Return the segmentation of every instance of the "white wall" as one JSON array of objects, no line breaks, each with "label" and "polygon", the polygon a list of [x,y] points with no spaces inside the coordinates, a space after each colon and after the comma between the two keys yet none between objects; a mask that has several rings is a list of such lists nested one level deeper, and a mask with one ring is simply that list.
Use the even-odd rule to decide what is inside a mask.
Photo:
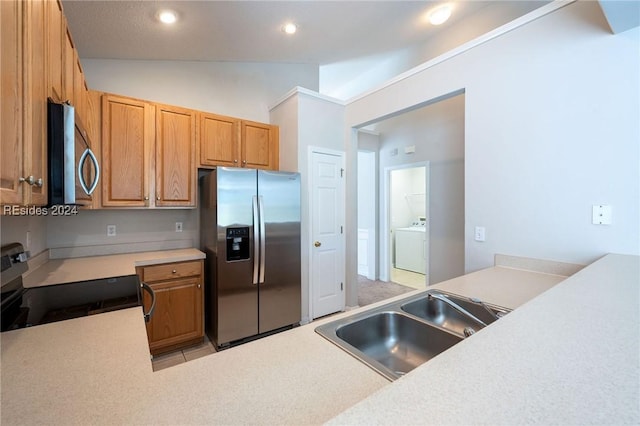
[{"label": "white wall", "polygon": [[89,88],[158,102],[257,121],[269,122],[269,106],[292,87],[301,86],[314,90],[318,89],[318,66],[306,64],[279,64],[181,61],[161,61],[81,59]]},{"label": "white wall", "polygon": [[[638,28],[612,36],[597,2],[578,1],[429,67],[350,103],[346,106],[347,124],[345,134],[350,135],[350,128],[460,90],[465,90],[465,270],[471,271],[493,265],[494,253],[559,260],[573,263],[589,263],[608,252],[640,254],[640,230],[639,127],[640,59],[638,55],[640,35]],[[591,225],[591,206],[598,203],[613,205],[614,221],[611,226]],[[473,227],[486,226],[487,242],[474,242]],[[348,236],[348,256],[354,253],[355,234]],[[357,148],[353,138],[349,144],[350,156]],[[349,277],[355,276],[354,268],[348,268]],[[346,211],[353,208],[353,200]]]},{"label": "white wall", "polygon": [[[198,210],[194,209],[133,209],[129,210],[94,210],[80,211],[77,216],[49,217],[47,227],[47,246],[51,251],[51,258],[59,258],[98,255],[127,252],[149,251],[179,248],[199,247],[198,218]],[[116,225],[116,236],[110,237],[106,236],[107,225]],[[183,222],[183,232],[175,232],[175,222]]]},{"label": "white wall", "polygon": [[319,92],[343,100],[349,99],[383,83],[393,77],[498,27],[530,11],[543,5],[548,2],[539,0],[531,1],[520,0],[514,1],[503,0],[483,7],[474,13],[456,22],[445,23],[435,31],[431,37],[425,42],[396,52],[357,58],[341,62],[321,65],[319,71]]},{"label": "white wall", "polygon": [[341,104],[303,88],[295,88],[271,108],[270,115],[271,123],[279,126],[281,132],[280,151],[288,151],[297,152],[297,160],[290,155],[284,157],[286,170],[299,172],[301,176],[301,243],[302,251],[301,255],[302,283],[302,318],[305,323],[309,318],[309,248],[311,248],[309,214],[309,177],[308,156],[310,147],[318,147],[343,151],[344,147],[343,131],[344,127],[344,106]]},{"label": "white wall", "polygon": [[[2,216],[0,219],[0,233],[1,245],[5,245],[10,243],[17,242],[21,243],[28,252],[29,250],[32,257],[46,250],[47,217],[43,216]],[[27,232],[30,232],[30,244],[27,244]]]}]

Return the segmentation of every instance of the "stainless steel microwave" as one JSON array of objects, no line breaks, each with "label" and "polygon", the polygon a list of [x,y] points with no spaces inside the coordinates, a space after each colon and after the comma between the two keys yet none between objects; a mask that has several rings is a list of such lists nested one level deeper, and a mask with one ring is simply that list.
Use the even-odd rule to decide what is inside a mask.
[{"label": "stainless steel microwave", "polygon": [[92,194],[98,186],[100,175],[100,167],[96,156],[91,149],[89,137],[77,115],[74,107],[67,103],[56,103],[49,99],[48,106],[48,195],[49,205],[81,205],[90,204]]}]

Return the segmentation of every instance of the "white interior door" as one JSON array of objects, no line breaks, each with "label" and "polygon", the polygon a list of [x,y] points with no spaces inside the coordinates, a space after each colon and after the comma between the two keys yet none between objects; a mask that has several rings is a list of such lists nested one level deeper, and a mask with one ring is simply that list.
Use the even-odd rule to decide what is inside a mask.
[{"label": "white interior door", "polygon": [[311,288],[311,318],[317,318],[325,315],[343,310],[345,306],[344,279],[345,272],[344,221],[344,153],[321,150],[311,150],[310,198],[311,232],[311,259],[310,266]]}]

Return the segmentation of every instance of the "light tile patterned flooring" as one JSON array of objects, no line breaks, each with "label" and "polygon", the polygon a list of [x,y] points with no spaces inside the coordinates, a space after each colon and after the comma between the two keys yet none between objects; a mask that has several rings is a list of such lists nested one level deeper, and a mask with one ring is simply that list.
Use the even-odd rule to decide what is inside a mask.
[{"label": "light tile patterned flooring", "polygon": [[153,357],[152,362],[153,371],[157,371],[205,356],[212,354],[216,352],[215,348],[205,334],[204,341],[202,344],[180,350],[159,355]]},{"label": "light tile patterned flooring", "polygon": [[411,287],[417,289],[421,290],[426,289],[426,279],[425,275],[401,269],[397,269],[392,267],[391,272],[391,281],[395,283]]}]

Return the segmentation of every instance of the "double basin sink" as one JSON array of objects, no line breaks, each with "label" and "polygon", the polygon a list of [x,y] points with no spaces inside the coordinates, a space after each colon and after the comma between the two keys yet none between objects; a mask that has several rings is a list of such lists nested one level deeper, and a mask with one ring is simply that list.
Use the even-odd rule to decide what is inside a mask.
[{"label": "double basin sink", "polygon": [[410,298],[388,304],[319,326],[314,330],[321,335],[390,380],[395,380],[413,369],[495,321],[511,310],[485,303],[477,299],[460,296],[437,290],[427,290]]}]

